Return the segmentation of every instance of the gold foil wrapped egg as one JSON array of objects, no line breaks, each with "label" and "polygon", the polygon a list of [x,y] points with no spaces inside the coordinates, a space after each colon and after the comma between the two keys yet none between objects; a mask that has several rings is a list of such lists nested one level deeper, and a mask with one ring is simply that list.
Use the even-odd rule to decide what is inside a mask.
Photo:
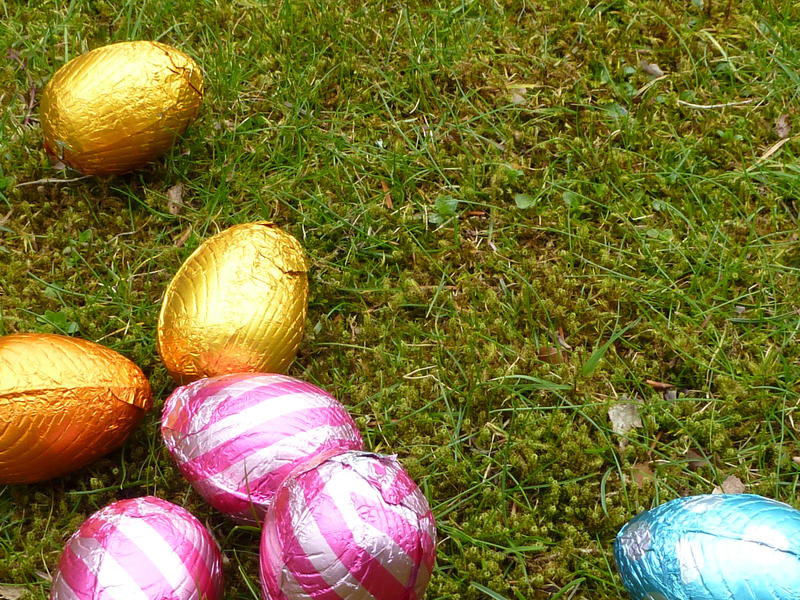
[{"label": "gold foil wrapped egg", "polygon": [[149,41],[134,41],[113,44],[97,48],[70,61],[58,70],[44,89],[40,104],[41,123],[46,150],[83,174],[108,175],[129,172],[152,161],[170,148],[176,136],[181,134],[197,114],[203,95],[203,79],[197,64],[187,55],[165,44]]},{"label": "gold foil wrapped egg", "polygon": [[241,372],[283,373],[294,358],[303,336],[308,302],[307,260],[297,239],[268,222],[256,222],[232,227],[208,239],[189,256],[168,285],[159,316],[157,331],[157,349],[168,370],[175,380],[182,384],[204,377]]},{"label": "gold foil wrapped egg", "polygon": [[36,482],[58,476],[87,464],[121,445],[133,428],[137,426],[153,404],[150,385],[141,370],[131,361],[119,354],[98,344],[81,339],[49,334],[16,334],[0,337],[0,484]]}]

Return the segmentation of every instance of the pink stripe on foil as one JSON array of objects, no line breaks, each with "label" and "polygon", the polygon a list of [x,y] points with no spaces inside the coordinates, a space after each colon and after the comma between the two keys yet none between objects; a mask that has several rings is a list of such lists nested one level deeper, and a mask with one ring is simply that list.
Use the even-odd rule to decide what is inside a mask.
[{"label": "pink stripe on foil", "polygon": [[[211,401],[219,402],[209,420],[205,422],[204,426],[238,413],[255,403],[259,403],[291,394],[309,394],[320,395],[333,399],[330,395],[319,388],[308,383],[285,376],[271,375],[252,376],[246,381],[261,385],[243,392],[238,392],[234,389],[221,389],[214,396],[206,394],[204,389],[192,397],[190,405],[200,410]],[[196,427],[193,431],[200,431]]]},{"label": "pink stripe on foil", "polygon": [[75,591],[78,597],[82,600],[90,600],[95,597],[94,593],[98,585],[97,579],[80,557],[75,554],[71,547],[72,539],[61,555],[58,562],[60,576],[71,590]]},{"label": "pink stripe on foil", "polygon": [[[413,590],[406,587],[404,582],[400,582],[383,564],[360,546],[352,533],[350,526],[341,514],[334,500],[325,492],[326,482],[319,474],[318,469],[304,473],[302,484],[305,493],[310,489],[313,496],[313,503],[310,507],[312,515],[330,548],[351,573],[372,595],[384,600],[409,600],[411,594],[416,595]],[[312,499],[306,496],[307,504]],[[298,548],[293,548],[290,553],[300,548],[298,543]]]},{"label": "pink stripe on foil", "polygon": [[[342,600],[341,596],[332,589],[331,585],[322,576],[307,556],[306,551],[301,545],[295,534],[295,523],[289,517],[276,521],[276,534],[281,552],[278,560],[285,561],[285,568],[289,571],[300,586],[315,600]],[[274,589],[280,589],[279,583],[273,580]],[[289,513],[285,508],[283,512]]]},{"label": "pink stripe on foil", "polygon": [[[175,390],[168,398],[163,409],[164,422],[161,426],[187,434],[197,433],[210,424],[232,414],[228,409],[231,404],[236,404],[236,399],[242,399],[246,402],[251,402],[255,392],[258,397],[274,397],[279,392],[282,385],[293,382],[291,378],[279,375],[232,374],[208,380],[204,379],[196,381]],[[242,409],[237,403],[237,411]]]},{"label": "pink stripe on foil", "polygon": [[286,600],[285,596],[280,589],[278,578],[282,568],[283,560],[283,552],[280,542],[280,535],[275,520],[275,511],[269,511],[264,522],[260,547],[260,572],[262,584],[262,594],[263,600]]},{"label": "pink stripe on foil", "polygon": [[[196,583],[200,591],[207,591],[212,580],[211,571],[215,565],[206,563],[206,556],[197,549],[198,543],[202,539],[212,550],[217,547],[200,523],[187,518],[188,512],[177,506],[156,498],[145,500],[138,498],[112,504],[89,519],[80,527],[79,536],[94,539],[115,559],[128,570],[130,575],[142,589],[154,585],[153,574],[159,573],[157,565],[152,563],[146,549],[140,549],[137,544],[119,531],[116,524],[123,518],[130,519],[147,518],[147,525],[171,547],[180,559],[187,573]],[[214,562],[212,552],[206,552],[212,563]]]},{"label": "pink stripe on foil", "polygon": [[[233,463],[237,462],[257,451],[265,449],[294,435],[322,426],[350,426],[356,429],[351,417],[341,410],[313,408],[305,409],[282,415],[276,419],[260,423],[255,423],[251,429],[232,439],[222,441],[219,445],[180,465],[181,470],[190,482],[194,482],[225,470]],[[296,449],[291,454],[301,453],[304,449]],[[185,442],[195,444],[192,439]]]},{"label": "pink stripe on foil", "polygon": [[241,477],[242,484],[237,490],[224,489],[219,482],[212,479],[200,479],[193,482],[195,489],[216,509],[228,514],[239,514],[249,519],[255,518],[260,522],[265,515],[269,502],[281,483],[297,468],[309,461],[332,450],[343,451],[347,449],[353,449],[353,439],[342,438],[328,441],[324,444],[258,477],[248,478],[246,483]]},{"label": "pink stripe on foil", "polygon": [[[423,560],[423,549],[420,544],[420,535],[431,539],[427,531],[421,529],[418,522],[411,522],[403,515],[395,511],[392,506],[378,507],[376,511],[367,510],[357,507],[369,507],[374,506],[374,499],[366,498],[353,492],[349,499],[350,503],[355,506],[360,518],[366,523],[390,539],[410,557],[414,565],[418,566]],[[408,513],[413,511],[406,509]]]},{"label": "pink stripe on foil", "polygon": [[64,578],[57,572],[53,579],[50,590],[50,597],[59,600],[82,600],[78,593],[71,589]]}]

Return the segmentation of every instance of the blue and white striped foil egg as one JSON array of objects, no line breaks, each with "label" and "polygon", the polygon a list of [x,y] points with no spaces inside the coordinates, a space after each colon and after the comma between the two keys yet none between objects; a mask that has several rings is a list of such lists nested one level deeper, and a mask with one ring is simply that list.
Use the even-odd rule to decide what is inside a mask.
[{"label": "blue and white striped foil egg", "polygon": [[721,494],[679,498],[638,515],[621,529],[614,544],[614,553],[621,578],[632,600],[800,600],[800,512],[786,504],[755,495],[729,495]]}]

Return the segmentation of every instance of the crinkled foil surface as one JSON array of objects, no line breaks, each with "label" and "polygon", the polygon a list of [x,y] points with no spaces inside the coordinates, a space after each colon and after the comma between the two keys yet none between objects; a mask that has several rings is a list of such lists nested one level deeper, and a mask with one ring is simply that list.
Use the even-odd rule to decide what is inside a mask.
[{"label": "crinkled foil surface", "polygon": [[168,370],[179,383],[187,383],[196,379],[230,373],[247,372],[280,373],[286,370],[295,356],[303,336],[308,300],[307,260],[297,239],[267,221],[234,226],[208,239],[189,256],[167,287],[159,316],[157,332],[157,349]]},{"label": "crinkled foil surface", "polygon": [[71,537],[59,559],[57,572],[51,586],[51,600],[116,600],[127,599],[150,600],[220,600],[223,596],[222,558],[215,541],[200,521],[183,508],[156,497],[148,496],[115,502],[90,516]]},{"label": "crinkled foil surface", "polygon": [[435,528],[433,516],[425,496],[393,457],[361,452],[348,452],[331,458],[286,480],[279,490],[267,515],[262,533],[260,564],[263,595],[266,600],[293,600],[301,598],[373,598],[377,600],[421,600],[433,569],[435,558]]},{"label": "crinkled foil surface", "polygon": [[755,495],[726,495],[722,494],[679,498],[637,516],[622,528],[615,541],[614,550],[619,573],[632,600],[795,600],[800,597],[800,511],[782,503]]},{"label": "crinkled foil surface", "polygon": [[151,386],[142,372],[132,361],[109,349],[85,340],[52,334],[15,334],[0,337],[0,483],[29,483],[54,477],[83,466],[119,446],[152,406]]},{"label": "crinkled foil surface", "polygon": [[45,87],[40,101],[40,115],[46,150],[85,174],[104,175],[124,173],[139,168],[167,151],[175,139],[196,116],[203,97],[203,80],[199,67],[189,56],[165,44],[149,41],[133,41],[113,44],[94,49],[72,60],[59,69]]},{"label": "crinkled foil surface", "polygon": [[199,380],[176,389],[165,402],[162,419],[163,438],[174,460],[193,487],[214,507],[241,522],[260,526],[277,488],[289,474],[322,454],[329,455],[363,448],[363,441],[355,423],[342,404],[321,389],[303,381],[283,375],[246,373],[226,375]]}]

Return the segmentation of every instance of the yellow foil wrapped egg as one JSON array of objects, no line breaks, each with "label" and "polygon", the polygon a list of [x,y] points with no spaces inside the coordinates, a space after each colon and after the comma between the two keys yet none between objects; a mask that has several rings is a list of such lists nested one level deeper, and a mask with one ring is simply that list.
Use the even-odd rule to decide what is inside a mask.
[{"label": "yellow foil wrapped egg", "polygon": [[108,175],[129,172],[151,162],[170,148],[176,136],[182,134],[187,126],[196,116],[203,97],[203,79],[197,64],[187,55],[165,44],[149,41],[133,41],[113,44],[97,48],[72,60],[59,69],[45,87],[40,103],[41,122],[46,150],[83,174]]},{"label": "yellow foil wrapped egg", "polygon": [[36,482],[58,476],[87,464],[119,446],[152,406],[152,395],[148,380],[135,364],[123,356],[98,344],[81,339],[49,334],[16,334],[0,337],[0,484]]},{"label": "yellow foil wrapped egg", "polygon": [[168,285],[159,316],[157,331],[157,349],[168,370],[175,380],[182,384],[204,377],[241,372],[283,373],[293,360],[303,336],[308,302],[307,259],[298,240],[269,222],[257,222],[234,226],[208,239],[189,256]]}]

